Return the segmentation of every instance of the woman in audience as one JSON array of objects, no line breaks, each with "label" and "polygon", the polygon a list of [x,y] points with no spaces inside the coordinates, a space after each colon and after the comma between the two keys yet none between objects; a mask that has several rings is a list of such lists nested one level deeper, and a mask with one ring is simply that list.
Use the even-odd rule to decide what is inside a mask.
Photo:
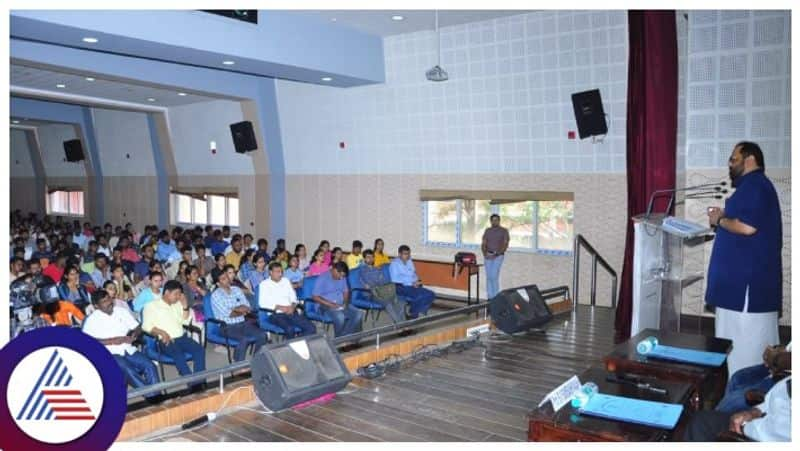
[{"label": "woman in audience", "polygon": [[160,262],[156,260],[152,260],[148,266],[148,273],[142,278],[141,282],[135,285],[134,289],[137,293],[137,295],[143,290],[150,287],[150,283],[149,276],[150,272],[158,272],[164,274],[163,266]]},{"label": "woman in audience", "polygon": [[325,240],[324,240],[320,242],[318,249],[323,251],[324,257],[324,261],[327,266],[330,267],[331,263],[331,256],[330,245],[329,241]]},{"label": "woman in audience", "polygon": [[374,267],[381,267],[382,265],[389,264],[390,260],[388,256],[384,253],[384,242],[381,238],[377,238],[374,243]]},{"label": "woman in audience", "polygon": [[[130,301],[138,294],[138,290],[136,290],[126,274],[125,276],[123,265],[118,264],[112,264],[111,269],[111,275],[112,277],[110,281],[115,285],[116,291],[116,296],[123,301]],[[112,300],[114,297],[112,294]]]},{"label": "woman in audience", "polygon": [[332,257],[330,265],[331,266],[338,262],[344,261],[344,255],[342,249],[339,247],[335,247],[332,252]]},{"label": "woman in audience", "polygon": [[239,272],[239,279],[246,283],[249,279],[252,272],[255,268],[253,261],[253,257],[255,253],[255,250],[244,248],[246,249],[240,261]]},{"label": "woman in audience", "polygon": [[[129,303],[119,297],[119,292],[117,289],[117,285],[114,280],[107,280],[101,288],[106,291],[114,303],[114,308],[120,308],[125,310],[135,318],[139,316],[132,311]],[[85,315],[88,316],[92,314],[95,309],[95,305],[91,304],[86,307]]]},{"label": "woman in audience", "polygon": [[262,238],[257,241],[257,253],[259,253],[264,255],[268,257],[269,254],[268,249],[268,241]]},{"label": "woman in audience", "polygon": [[325,263],[324,254],[325,256],[325,251],[321,248],[315,251],[313,261],[309,267],[308,271],[307,276],[316,276],[325,272],[329,270],[330,265]]},{"label": "woman in audience", "polygon": [[176,280],[182,284],[185,284],[186,282],[185,272],[189,265],[188,261],[182,260],[178,263],[178,268],[174,280]]},{"label": "woman in audience", "polygon": [[310,263],[308,257],[306,248],[304,244],[297,244],[295,248],[295,254],[298,258],[298,266],[301,271],[306,272]]},{"label": "woman in audience", "polygon": [[200,275],[199,268],[193,265],[188,265],[184,271],[184,275],[185,281],[183,285],[183,292],[187,299],[187,305],[194,310],[195,323],[198,324],[204,322],[203,305],[203,299],[209,292],[200,281]]},{"label": "woman in audience", "polygon": [[269,277],[269,273],[267,270],[267,257],[262,254],[258,254],[254,257],[255,265],[255,269],[251,271],[247,280],[250,289],[254,294],[258,289],[258,287],[261,282]]},{"label": "woman in audience", "polygon": [[272,256],[273,260],[277,260],[278,255],[287,250],[286,249],[285,239],[281,239],[283,238],[277,240],[276,248],[274,250]]},{"label": "woman in audience", "polygon": [[284,270],[288,267],[288,263],[290,255],[289,255],[288,251],[284,250],[279,253],[275,257],[274,261],[280,263],[282,267]]},{"label": "woman in audience", "polygon": [[284,275],[292,284],[293,288],[297,289],[301,287],[304,276],[304,272],[299,266],[299,262],[300,260],[298,255],[294,255],[290,257],[288,268],[285,271]]},{"label": "woman in audience", "polygon": [[214,257],[215,263],[216,266],[211,270],[211,275],[212,281],[215,285],[221,273],[222,274],[226,265],[226,260],[225,255],[221,253],[217,253]]},{"label": "woman in audience", "polygon": [[80,285],[80,270],[75,266],[68,266],[61,279],[58,289],[59,297],[63,300],[77,305],[83,307],[91,303],[90,298],[84,287]]}]

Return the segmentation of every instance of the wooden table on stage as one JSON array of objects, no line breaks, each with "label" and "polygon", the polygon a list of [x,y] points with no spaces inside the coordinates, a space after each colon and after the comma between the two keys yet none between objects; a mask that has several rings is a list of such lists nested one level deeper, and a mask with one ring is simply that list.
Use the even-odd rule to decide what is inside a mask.
[{"label": "wooden table on stage", "polygon": [[674,430],[668,430],[642,425],[606,419],[581,414],[568,403],[557,412],[553,411],[552,404],[548,402],[528,415],[529,425],[528,440],[553,442],[570,441],[633,441],[637,442],[654,441],[665,441],[681,438],[689,415],[688,406],[692,389],[691,384],[678,382],[646,380],[656,386],[668,390],[666,395],[658,394],[626,384],[619,384],[606,381],[607,372],[600,368],[591,368],[578,376],[581,383],[593,382],[598,385],[600,393],[652,401],[671,403],[684,405],[684,409],[678,424]]},{"label": "wooden table on stage", "polygon": [[475,298],[475,303],[479,303],[480,291],[480,278],[479,269],[482,264],[466,265],[462,265],[455,278],[453,277],[454,261],[439,261],[414,258],[413,259],[417,274],[425,286],[448,288],[467,291],[467,304],[473,304],[472,293],[472,283],[473,275],[476,281]]},{"label": "wooden table on stage", "polygon": [[659,344],[727,354],[730,350],[733,343],[729,340],[695,334],[670,333],[652,329],[645,329],[627,341],[617,345],[611,353],[604,358],[607,370],[619,373],[624,372],[651,376],[662,380],[687,382],[694,386],[690,404],[694,410],[701,410],[706,402],[710,408],[718,402],[724,392],[727,380],[727,366],[725,362],[719,367],[712,367],[648,358],[637,353],[636,346],[640,341],[650,336],[658,337]]}]

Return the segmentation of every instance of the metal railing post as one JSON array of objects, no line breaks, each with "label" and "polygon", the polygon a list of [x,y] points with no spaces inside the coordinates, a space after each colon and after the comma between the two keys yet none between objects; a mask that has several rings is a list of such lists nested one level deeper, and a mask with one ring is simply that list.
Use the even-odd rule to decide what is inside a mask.
[{"label": "metal railing post", "polygon": [[612,308],[616,308],[617,300],[617,278],[615,275],[612,279]]},{"label": "metal railing post", "polygon": [[580,253],[580,249],[579,240],[582,238],[579,234],[574,237],[573,258],[573,283],[572,290],[573,312],[577,312],[578,299],[579,289],[579,279]]},{"label": "metal railing post", "polygon": [[574,239],[573,252],[573,283],[572,288],[573,312],[576,312],[579,304],[580,254],[581,247],[585,248],[592,258],[590,297],[590,304],[592,307],[596,306],[597,276],[597,269],[598,263],[611,276],[612,280],[611,307],[616,309],[617,293],[617,274],[599,253],[580,234],[576,234]]},{"label": "metal railing post", "polygon": [[593,308],[596,304],[596,296],[597,274],[597,266],[598,262],[596,254],[592,254],[592,259],[591,282],[591,291],[590,304]]}]

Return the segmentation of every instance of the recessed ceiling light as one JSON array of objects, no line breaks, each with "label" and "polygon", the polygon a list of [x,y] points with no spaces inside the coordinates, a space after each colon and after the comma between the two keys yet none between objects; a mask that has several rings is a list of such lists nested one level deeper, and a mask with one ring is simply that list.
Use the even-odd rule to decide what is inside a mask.
[{"label": "recessed ceiling light", "polygon": [[337,20],[338,19],[334,17],[334,18],[329,19],[332,21],[330,22],[336,22]]},{"label": "recessed ceiling light", "polygon": [[322,77],[321,80],[325,82],[333,81],[332,80],[332,78],[330,77]]},{"label": "recessed ceiling light", "polygon": [[66,88],[66,85],[64,84],[57,84],[56,87],[58,88],[62,88],[60,89]]},{"label": "recessed ceiling light", "polygon": [[404,16],[400,15],[394,15],[391,17],[393,21],[400,21],[404,20]]},{"label": "recessed ceiling light", "polygon": [[176,95],[181,96],[187,96],[187,94],[183,92],[180,92]]},{"label": "recessed ceiling light", "polygon": [[227,60],[222,62],[223,65],[228,65],[228,66],[236,64],[234,63],[236,62],[229,60]]},{"label": "recessed ceiling light", "polygon": [[155,102],[157,100],[154,98],[148,98],[147,101],[151,102]]},{"label": "recessed ceiling light", "polygon": [[13,120],[12,123],[14,124],[18,124],[21,122],[18,120]]},{"label": "recessed ceiling light", "polygon": [[81,40],[84,42],[89,43],[97,43],[99,40],[97,38],[91,37],[85,37]]},{"label": "recessed ceiling light", "polygon": [[86,77],[85,80],[91,82],[95,81],[95,78],[91,77]]}]

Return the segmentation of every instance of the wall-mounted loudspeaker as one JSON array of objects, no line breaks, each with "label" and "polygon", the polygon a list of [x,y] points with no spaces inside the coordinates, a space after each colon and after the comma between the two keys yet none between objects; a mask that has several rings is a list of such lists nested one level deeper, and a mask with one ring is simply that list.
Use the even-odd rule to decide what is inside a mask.
[{"label": "wall-mounted loudspeaker", "polygon": [[351,376],[341,357],[326,337],[319,335],[303,337],[264,347],[252,358],[251,369],[254,389],[257,396],[269,410],[278,411],[305,401],[311,400],[326,394],[338,392],[350,382]]},{"label": "wall-mounted loudspeaker", "polygon": [[552,314],[549,308],[536,285],[530,285],[521,287],[503,290],[490,300],[489,308],[491,317],[496,326],[504,332],[510,334],[527,330],[544,325],[551,320]]},{"label": "wall-mounted loudspeaker", "polygon": [[64,149],[66,158],[68,162],[76,162],[85,160],[81,142],[79,139],[74,139],[72,140],[64,141],[63,144]]},{"label": "wall-mounted loudspeaker", "polygon": [[572,94],[572,102],[580,139],[591,136],[603,135],[607,134],[608,130],[599,89]]},{"label": "wall-mounted loudspeaker", "polygon": [[237,123],[231,124],[230,127],[236,152],[239,153],[244,153],[258,149],[252,123],[249,121],[243,121]]}]

